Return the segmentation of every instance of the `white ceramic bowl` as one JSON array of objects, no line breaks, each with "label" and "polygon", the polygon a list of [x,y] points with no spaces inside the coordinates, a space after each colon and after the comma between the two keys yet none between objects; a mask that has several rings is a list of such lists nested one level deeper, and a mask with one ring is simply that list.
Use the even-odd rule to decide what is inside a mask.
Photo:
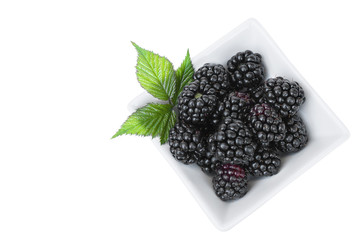
[{"label": "white ceramic bowl", "polygon": [[[168,145],[160,145],[158,139],[153,140],[155,145],[179,176],[214,225],[221,230],[228,230],[250,214],[272,197],[288,184],[303,173],[327,154],[346,140],[349,136],[348,130],[294,67],[259,23],[253,19],[249,19],[216,42],[192,59],[195,70],[205,63],[210,62],[226,65],[226,61],[237,52],[249,49],[262,55],[266,70],[266,78],[280,76],[297,81],[303,86],[306,96],[306,101],[300,110],[300,114],[306,124],[309,135],[309,141],[306,147],[300,152],[283,157],[281,171],[276,175],[271,177],[258,179],[249,183],[249,191],[242,199],[230,202],[223,202],[215,195],[210,177],[201,172],[200,168],[195,165],[184,165],[175,160],[171,154]],[[129,109],[132,113],[137,108],[149,102],[157,102],[151,95],[144,93],[133,100],[129,105]]]}]

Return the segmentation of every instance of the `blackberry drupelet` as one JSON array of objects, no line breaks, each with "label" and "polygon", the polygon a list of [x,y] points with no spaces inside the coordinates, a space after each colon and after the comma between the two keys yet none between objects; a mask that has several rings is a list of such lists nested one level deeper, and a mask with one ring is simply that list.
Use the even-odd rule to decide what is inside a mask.
[{"label": "blackberry drupelet", "polygon": [[226,69],[221,65],[219,64],[214,64],[206,63],[206,64],[197,70],[194,75],[194,79],[197,80],[206,80],[211,86],[213,88],[216,90],[216,94],[218,97],[222,97],[226,94],[230,87],[230,76]]},{"label": "blackberry drupelet", "polygon": [[204,140],[201,131],[193,126],[182,122],[178,121],[175,125],[170,131],[169,135],[169,139],[170,151],[175,158],[185,164],[190,164],[195,162],[205,155],[206,152]]},{"label": "blackberry drupelet", "polygon": [[238,90],[244,88],[255,87],[259,85],[263,82],[264,78],[264,68],[261,62],[262,56],[249,50],[244,51],[246,52],[239,52],[228,60],[227,65],[228,70],[231,74],[231,81],[232,87]]},{"label": "blackberry drupelet", "polygon": [[213,187],[217,196],[222,200],[226,201],[238,199],[244,196],[247,192],[248,175],[243,168],[237,165],[229,164],[224,164],[217,168],[215,174],[213,178]]},{"label": "blackberry drupelet", "polygon": [[303,90],[301,86],[295,81],[291,81],[287,79],[280,77],[272,78],[265,81],[265,87],[264,89],[265,93],[265,97],[268,103],[272,106],[279,112],[282,117],[290,117],[294,115],[298,112],[299,108],[305,101],[305,95]]},{"label": "blackberry drupelet", "polygon": [[254,160],[250,162],[249,166],[246,168],[251,175],[256,176],[270,176],[274,175],[278,173],[281,165],[281,161],[278,153],[270,148],[266,148],[259,146],[255,152],[254,156]]},{"label": "blackberry drupelet", "polygon": [[284,139],[276,143],[276,147],[279,151],[288,153],[291,152],[296,152],[302,149],[307,145],[308,139],[306,127],[302,119],[297,115],[287,119],[283,119],[286,127],[286,134]]},{"label": "blackberry drupelet", "polygon": [[224,102],[224,108],[223,117],[230,117],[233,119],[244,120],[245,116],[249,113],[251,106],[253,102],[249,95],[249,94],[244,93],[235,91],[235,92],[230,93],[227,97]]},{"label": "blackberry drupelet", "polygon": [[239,120],[233,119],[227,117],[218,127],[214,134],[209,137],[207,145],[208,150],[214,157],[214,159],[223,163],[235,164],[244,165],[248,165],[253,158],[254,153],[256,148],[256,144],[253,140],[253,135],[251,129],[243,122]]},{"label": "blackberry drupelet", "polygon": [[259,142],[267,146],[270,142],[276,142],[284,139],[286,130],[285,124],[279,114],[271,107],[267,104],[263,103],[264,104],[257,104],[253,107],[248,115],[247,120],[251,127]]},{"label": "blackberry drupelet", "polygon": [[187,123],[204,125],[209,119],[209,118],[216,108],[218,100],[215,94],[215,89],[210,86],[206,80],[196,80],[185,86],[178,99],[179,118]]}]

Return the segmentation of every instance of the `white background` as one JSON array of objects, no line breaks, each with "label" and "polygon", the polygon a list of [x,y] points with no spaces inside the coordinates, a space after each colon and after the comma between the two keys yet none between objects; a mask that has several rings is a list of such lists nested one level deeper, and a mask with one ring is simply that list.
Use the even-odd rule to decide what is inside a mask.
[{"label": "white background", "polygon": [[[360,42],[359,31],[360,13],[355,1],[162,1],[62,1],[0,1],[0,239],[164,239],[360,239],[358,230],[360,210],[359,183],[360,166],[359,147],[359,66]],[[136,53],[130,41],[168,57],[177,68],[189,47],[192,57],[250,17],[254,17],[262,24],[295,66],[350,130],[351,138],[255,212],[228,232],[220,232],[210,222],[180,180],[148,139],[132,136],[109,140],[129,114],[127,107],[128,102],[143,91],[137,81],[135,73]]]}]

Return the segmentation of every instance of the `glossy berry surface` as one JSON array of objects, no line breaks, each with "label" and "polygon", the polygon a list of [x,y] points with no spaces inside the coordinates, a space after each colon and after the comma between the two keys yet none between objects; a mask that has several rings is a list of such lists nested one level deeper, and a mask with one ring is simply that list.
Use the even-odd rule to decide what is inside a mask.
[{"label": "glossy berry surface", "polygon": [[217,130],[208,140],[208,149],[213,155],[216,160],[221,162],[225,164],[227,163],[234,164],[247,165],[253,158],[254,153],[256,148],[256,144],[253,140],[253,135],[250,128],[243,122],[239,120],[229,118],[225,118],[225,120],[219,126]]},{"label": "glossy berry surface", "polygon": [[221,165],[221,162],[216,159],[212,153],[206,151],[205,156],[201,157],[197,162],[197,165],[200,167],[203,172],[207,174],[212,175],[214,174],[216,169]]},{"label": "glossy berry surface", "polygon": [[213,88],[214,88],[218,97],[224,96],[226,94],[230,87],[230,75],[227,71],[222,65],[218,64],[213,64],[207,63],[196,71],[194,75],[194,79],[197,80],[204,80],[208,82],[211,86]]},{"label": "glossy berry surface", "polygon": [[199,125],[203,125],[208,122],[209,118],[215,110],[217,105],[218,99],[215,94],[215,89],[210,86],[207,81],[203,80],[197,80],[188,84],[190,85],[185,86],[178,99],[179,118],[187,123],[192,124]]},{"label": "glossy berry surface", "polygon": [[254,156],[254,160],[250,162],[249,166],[246,168],[251,175],[256,176],[270,176],[274,175],[278,173],[281,165],[281,161],[279,157],[279,155],[276,151],[276,150],[269,148],[258,147],[258,148],[255,152]]},{"label": "glossy berry surface", "polygon": [[248,88],[246,91],[246,93],[248,93],[253,101],[256,103],[266,103],[266,99],[264,93],[265,93],[264,88],[265,87],[264,84],[261,84],[257,86],[252,88]]},{"label": "glossy berry surface", "polygon": [[226,201],[238,199],[244,196],[247,192],[247,187],[248,179],[247,174],[244,169],[237,165],[229,164],[224,164],[217,168],[215,175],[213,178],[213,187],[217,196],[222,200]]},{"label": "glossy berry surface", "polygon": [[264,68],[261,62],[262,56],[249,50],[244,51],[246,52],[239,52],[233,56],[228,60],[227,65],[228,70],[231,74],[231,83],[233,88],[239,90],[243,88],[255,87],[262,83],[264,79]]},{"label": "glossy berry surface", "polygon": [[266,99],[269,104],[277,110],[282,117],[289,117],[294,116],[298,112],[300,107],[305,101],[305,96],[304,91],[300,85],[295,81],[291,81],[287,79],[280,77],[272,78],[265,81],[264,94]]},{"label": "glossy berry surface", "polygon": [[245,120],[245,115],[249,113],[251,106],[253,102],[249,94],[236,91],[235,92],[231,92],[227,97],[224,102],[224,107],[223,116],[224,118],[229,117],[233,119],[244,120]]},{"label": "glossy berry surface", "polygon": [[282,119],[275,109],[264,103],[265,104],[257,104],[253,107],[248,115],[247,120],[249,124],[250,124],[254,134],[259,142],[263,144],[268,144],[272,142],[276,142],[284,139],[286,130],[285,125]]},{"label": "glossy berry surface", "polygon": [[185,164],[189,164],[194,163],[199,159],[205,154],[205,147],[201,131],[193,126],[187,124],[182,122],[177,122],[174,127],[170,130],[169,139],[170,152],[171,152],[175,159]]},{"label": "glossy berry surface", "polygon": [[276,143],[276,146],[279,151],[288,153],[292,152],[296,152],[299,151],[305,147],[308,141],[308,137],[306,127],[302,119],[297,115],[287,119],[283,119],[286,127],[286,131],[285,138],[282,140]]}]

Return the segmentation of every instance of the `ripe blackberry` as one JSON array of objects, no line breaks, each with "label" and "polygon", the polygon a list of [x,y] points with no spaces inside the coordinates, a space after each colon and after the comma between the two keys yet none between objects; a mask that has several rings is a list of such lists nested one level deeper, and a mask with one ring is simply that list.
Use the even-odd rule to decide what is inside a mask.
[{"label": "ripe blackberry", "polygon": [[209,139],[212,139],[213,135],[213,129],[210,129],[208,128],[204,130],[206,133],[205,142],[204,140],[206,148],[205,154],[203,154],[201,158],[198,159],[196,163],[200,167],[203,172],[210,175],[214,174],[215,170],[221,163],[215,158],[213,153],[207,150],[208,142],[209,144]]},{"label": "ripe blackberry", "polygon": [[264,89],[265,93],[265,97],[268,103],[274,107],[280,114],[283,117],[290,117],[294,115],[298,112],[299,108],[305,101],[305,97],[304,92],[301,86],[295,81],[291,81],[287,79],[280,77],[271,78],[265,81],[265,87]]},{"label": "ripe blackberry", "polygon": [[236,91],[229,93],[222,102],[219,101],[216,109],[210,118],[212,120],[210,120],[212,125],[217,126],[222,120],[223,119],[227,117],[231,117],[233,119],[243,120],[245,116],[250,110],[251,106],[253,103],[252,99],[250,98],[249,94]]},{"label": "ripe blackberry", "polygon": [[246,91],[246,93],[248,93],[253,101],[256,103],[266,103],[266,100],[264,96],[264,84],[260,84],[259,86],[252,88],[248,88]]},{"label": "ripe blackberry", "polygon": [[232,87],[239,90],[243,88],[255,87],[262,83],[264,79],[264,68],[261,62],[262,56],[249,50],[244,51],[246,52],[239,52],[228,60],[227,65],[228,70],[231,74],[231,81]]},{"label": "ripe blackberry", "polygon": [[218,100],[215,94],[215,89],[210,86],[206,80],[196,80],[185,86],[178,99],[179,118],[187,123],[194,124],[205,124],[209,119],[209,118],[214,111],[217,105]]},{"label": "ripe blackberry", "polygon": [[221,122],[222,121],[225,108],[225,104],[224,101],[218,101],[217,105],[214,112],[211,115],[209,119],[212,126],[216,128]]},{"label": "ripe blackberry", "polygon": [[235,92],[230,93],[227,98],[224,102],[225,103],[225,107],[224,114],[223,112],[224,117],[228,117],[228,116],[234,119],[237,119],[241,120],[248,113],[249,113],[251,106],[253,102],[249,94],[235,91]]},{"label": "ripe blackberry", "polygon": [[253,162],[252,160],[247,168],[247,169],[251,175],[256,176],[271,176],[277,174],[279,170],[281,165],[281,161],[278,153],[270,148],[268,148],[258,147],[258,148],[255,152]]},{"label": "ripe blackberry", "polygon": [[209,152],[207,152],[204,157],[200,158],[197,162],[197,165],[200,166],[202,171],[207,174],[212,175],[215,173],[216,168],[220,166],[221,164],[221,162],[217,161],[213,154],[212,154]]},{"label": "ripe blackberry", "polygon": [[263,103],[264,104],[257,104],[251,109],[250,113],[247,118],[248,122],[252,128],[253,132],[256,136],[259,142],[266,145],[273,141],[276,142],[284,139],[286,130],[285,124],[279,114],[271,107],[267,104]]},{"label": "ripe blackberry", "polygon": [[238,199],[244,196],[247,192],[247,186],[248,178],[247,174],[244,169],[237,165],[229,164],[224,164],[217,168],[215,174],[213,178],[213,187],[217,196],[222,200],[225,201]]},{"label": "ripe blackberry", "polygon": [[169,139],[170,151],[175,158],[185,164],[190,164],[195,162],[203,156],[205,155],[205,147],[204,142],[201,131],[193,126],[187,124],[180,121],[178,121],[175,125],[170,131],[169,135]]},{"label": "ripe blackberry", "polygon": [[229,89],[230,87],[230,76],[229,74],[223,66],[219,64],[214,64],[206,63],[206,64],[197,70],[194,75],[194,79],[199,80],[206,80],[211,86],[213,88],[216,90],[216,94],[220,97],[225,95]]},{"label": "ripe blackberry", "polygon": [[212,153],[214,157],[214,159],[223,163],[235,164],[244,165],[248,165],[253,158],[254,153],[256,148],[256,143],[252,139],[253,135],[250,128],[243,122],[239,120],[233,119],[228,117],[224,119],[224,122],[219,125],[215,133],[209,137],[208,142],[208,151]]},{"label": "ripe blackberry", "polygon": [[283,119],[286,127],[286,134],[284,139],[276,143],[276,146],[279,151],[284,152],[296,152],[302,149],[307,145],[308,139],[306,127],[302,119],[297,115],[287,119]]}]

